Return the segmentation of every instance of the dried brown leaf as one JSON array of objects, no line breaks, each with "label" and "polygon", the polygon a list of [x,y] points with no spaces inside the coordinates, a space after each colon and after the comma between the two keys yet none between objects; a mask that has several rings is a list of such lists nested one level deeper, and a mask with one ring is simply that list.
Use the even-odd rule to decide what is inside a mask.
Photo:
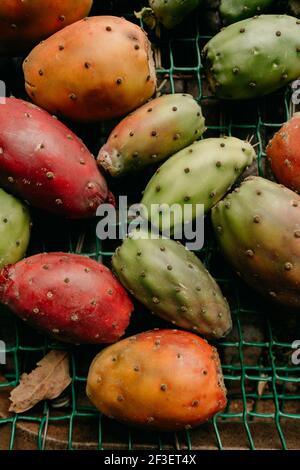
[{"label": "dried brown leaf", "polygon": [[29,374],[24,373],[21,377],[20,383],[17,387],[13,389],[10,395],[10,399],[12,403],[9,410],[17,413],[21,413],[30,409],[39,402],[46,399],[54,399],[60,395],[71,382],[71,378],[69,372],[69,367],[68,354],[64,351],[51,350],[44,358],[37,363],[37,367]]}]

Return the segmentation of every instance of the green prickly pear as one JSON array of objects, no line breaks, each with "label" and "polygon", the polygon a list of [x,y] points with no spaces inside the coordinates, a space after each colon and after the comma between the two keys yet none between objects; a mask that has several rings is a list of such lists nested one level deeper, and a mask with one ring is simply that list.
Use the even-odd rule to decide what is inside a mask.
[{"label": "green prickly pear", "polygon": [[209,83],[213,93],[219,98],[228,99],[246,99],[265,95],[278,89],[300,76],[300,21],[296,18],[285,15],[263,15],[238,22],[225,28],[210,40],[203,49],[204,64]]},{"label": "green prickly pear", "polygon": [[173,240],[165,238],[150,238],[150,233],[142,231],[132,233],[115,252],[112,262],[113,268],[123,285],[141,302],[155,314],[183,328],[194,331],[207,337],[220,338],[226,335],[231,329],[232,324],[229,307],[217,284],[194,253],[189,251],[182,245]]},{"label": "green prickly pear", "polygon": [[273,4],[275,0],[221,0],[220,5],[220,13],[222,17],[224,24],[230,24],[244,19],[249,18],[260,13],[265,10]]},{"label": "green prickly pear", "polygon": [[[233,137],[205,139],[195,143],[177,153],[165,162],[151,179],[146,188],[141,202],[146,216],[152,224],[164,231],[190,221],[199,216],[199,204],[203,204],[205,213],[222,198],[245,168],[251,164],[256,155],[254,149],[249,143]],[[172,217],[169,217],[170,212],[162,213],[162,207],[167,204],[172,211]],[[184,209],[188,204],[192,214],[186,214]]]},{"label": "green prickly pear", "polygon": [[8,264],[12,264],[18,261],[24,257],[29,242],[31,225],[29,212],[27,207],[17,199],[11,195],[0,189],[0,268]]},{"label": "green prickly pear", "polygon": [[300,196],[283,186],[260,177],[249,177],[235,190],[213,208],[212,215],[213,224],[217,238],[223,252],[238,273],[250,286],[270,299],[289,307],[300,309]]},{"label": "green prickly pear", "polygon": [[205,129],[201,108],[191,95],[177,93],[159,97],[146,104],[121,121],[112,132],[106,144],[101,148],[97,161],[114,176],[118,176],[164,159],[190,144],[201,136]]},{"label": "green prickly pear", "polygon": [[201,4],[203,0],[168,0],[170,1],[162,0],[149,0],[150,7],[145,7],[139,12],[135,14],[137,18],[141,19],[153,30],[160,22],[166,29],[172,29],[183,21],[184,18]]}]

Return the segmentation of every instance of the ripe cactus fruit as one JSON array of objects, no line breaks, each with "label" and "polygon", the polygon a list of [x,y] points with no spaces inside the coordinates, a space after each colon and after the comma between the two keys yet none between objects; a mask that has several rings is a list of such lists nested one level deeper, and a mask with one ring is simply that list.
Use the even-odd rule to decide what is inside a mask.
[{"label": "ripe cactus fruit", "polygon": [[8,264],[14,263],[23,258],[27,249],[29,243],[31,222],[30,221],[30,215],[27,207],[14,197],[8,194],[0,188],[0,268]]},{"label": "ripe cactus fruit", "polygon": [[[196,218],[199,214],[199,204],[204,204],[205,213],[222,198],[245,168],[250,165],[255,157],[255,151],[249,143],[233,137],[225,137],[223,138],[208,138],[195,143],[177,153],[165,162],[151,179],[146,188],[141,202],[144,206],[146,216],[150,219],[151,223],[162,230],[167,230],[171,227],[175,227],[189,221],[183,209],[188,205],[192,205],[191,219]],[[174,217],[164,217],[163,207],[166,203],[170,208],[177,203],[180,210],[174,210]]]},{"label": "ripe cactus fruit", "polygon": [[99,16],[86,18],[71,25],[58,32],[36,47],[25,60],[23,66],[25,77],[25,83],[27,92],[34,102],[50,112],[78,121],[95,121],[113,118],[123,115],[144,104],[154,93],[156,85],[156,77],[150,42],[146,35],[140,27],[124,19],[111,16]]},{"label": "ripe cactus fruit", "polygon": [[133,306],[126,292],[108,268],[101,264],[84,256],[62,253],[45,253],[30,257],[14,265],[7,266],[0,271],[0,301],[6,305],[17,315],[34,327],[61,341],[76,343],[111,343],[117,341],[123,334],[128,325]]},{"label": "ripe cactus fruit", "polygon": [[121,121],[112,132],[107,142],[100,151],[98,158],[99,163],[115,177],[164,159],[188,145],[201,136],[205,129],[201,108],[191,95],[177,93],[159,97],[146,104]]},{"label": "ripe cactus fruit", "polygon": [[27,102],[13,98],[7,98],[5,104],[0,104],[0,184],[9,191],[18,195],[34,206],[61,215],[71,218],[84,218],[94,216],[99,205],[107,199],[109,195],[106,183],[103,177],[99,172],[96,162],[88,150],[79,138],[60,122],[43,110]]},{"label": "ripe cactus fruit", "polygon": [[299,309],[300,305],[299,285],[300,281],[300,197],[292,191],[273,182],[260,177],[248,177],[241,186],[216,205],[212,212],[212,219],[217,239],[225,255],[238,273],[250,286],[270,299],[286,306]]},{"label": "ripe cactus fruit", "polygon": [[300,135],[300,113],[295,113],[293,117],[276,133],[269,143],[266,150],[268,159],[269,159],[272,169],[278,181],[296,192],[300,192],[300,151],[299,147]]},{"label": "ripe cactus fruit", "polygon": [[204,65],[212,92],[219,98],[228,99],[246,99],[268,94],[280,88],[300,76],[300,42],[299,38],[300,24],[296,18],[285,15],[262,15],[254,18],[244,20],[231,25],[220,32],[207,43],[203,50]]},{"label": "ripe cactus fruit", "polygon": [[93,0],[54,0],[1,0],[0,5],[0,55],[15,55],[32,48],[36,43],[68,25],[77,21],[88,15],[92,6]]},{"label": "ripe cactus fruit", "polygon": [[103,413],[121,422],[151,430],[172,431],[194,427],[206,421],[225,408],[227,402],[224,382],[217,350],[202,339],[191,333],[174,330],[157,330],[142,333],[125,339],[101,351],[95,358],[90,367],[87,382],[87,395],[94,405]]},{"label": "ripe cactus fruit", "polygon": [[160,22],[166,29],[171,29],[181,23],[185,17],[195,9],[202,3],[202,0],[168,0],[170,1],[162,0],[149,0],[150,7],[145,7],[139,12],[135,14],[137,18],[142,19],[144,23],[148,25],[153,30]]},{"label": "ripe cactus fruit", "polygon": [[223,296],[219,287],[195,254],[185,249],[183,245],[167,238],[150,238],[150,234],[142,231],[131,233],[129,238],[125,239],[121,247],[116,250],[112,260],[113,268],[122,283],[129,291],[133,295],[155,314],[181,327],[198,333],[207,337],[219,338],[225,336],[230,330],[232,325],[230,311],[226,300]]}]

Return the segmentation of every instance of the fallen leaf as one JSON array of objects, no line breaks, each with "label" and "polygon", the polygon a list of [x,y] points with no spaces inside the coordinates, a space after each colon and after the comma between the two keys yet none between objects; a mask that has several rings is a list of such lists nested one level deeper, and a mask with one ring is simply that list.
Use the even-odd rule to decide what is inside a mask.
[{"label": "fallen leaf", "polygon": [[22,374],[19,385],[13,389],[10,395],[10,399],[12,403],[9,410],[19,414],[32,408],[39,402],[46,399],[56,399],[71,382],[71,378],[69,372],[69,364],[68,355],[65,351],[51,350],[44,358],[37,363],[37,367],[30,374]]}]

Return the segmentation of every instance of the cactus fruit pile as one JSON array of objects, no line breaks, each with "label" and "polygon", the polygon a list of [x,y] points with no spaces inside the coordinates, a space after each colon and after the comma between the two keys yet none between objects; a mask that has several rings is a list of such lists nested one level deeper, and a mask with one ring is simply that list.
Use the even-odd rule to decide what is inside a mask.
[{"label": "cactus fruit pile", "polygon": [[[3,0],[0,5],[0,55],[11,57],[23,53],[22,92],[16,97],[8,96],[0,102],[0,302],[29,325],[68,348],[85,344],[111,344],[96,356],[90,367],[87,383],[87,396],[100,412],[126,424],[161,431],[175,431],[200,425],[225,409],[227,401],[218,352],[207,340],[216,342],[230,333],[235,339],[238,327],[232,321],[232,296],[194,252],[188,249],[185,236],[175,239],[178,229],[204,216],[213,226],[212,236],[228,262],[245,282],[244,287],[292,311],[300,311],[300,115],[296,114],[273,136],[266,151],[276,182],[258,176],[246,178],[245,172],[257,158],[249,136],[242,139],[234,135],[235,126],[230,124],[228,135],[217,135],[200,105],[200,97],[183,92],[176,93],[171,78],[171,94],[161,94],[165,84],[157,79],[156,68],[161,68],[155,35],[150,29],[160,24],[160,34],[176,38],[176,28],[193,11],[217,14],[217,32],[202,49],[203,70],[210,88],[208,92],[216,101],[235,100],[243,113],[246,99],[258,99],[283,87],[300,76],[300,19],[272,11],[276,1],[246,1],[154,0],[137,15],[130,18],[137,23],[115,16],[86,16],[92,10],[92,0],[58,2],[54,0],[26,1]],[[140,212],[130,219],[135,228],[113,243],[115,251],[107,267],[93,254],[84,257],[70,242],[70,253],[57,251],[54,240],[47,253],[36,252],[30,239],[32,223],[49,212],[60,226],[64,218],[76,232],[78,219],[96,228],[95,216],[108,207],[120,215],[118,200],[108,188],[134,197]],[[143,331],[120,340],[128,331],[132,312]],[[164,320],[166,326],[147,332],[147,313],[153,313],[158,328]],[[103,141],[98,138],[105,120],[110,132]],[[289,1],[289,14],[298,14],[297,2]],[[272,14],[257,15],[270,9]],[[144,225],[139,231],[137,226],[142,220]],[[228,364],[236,361],[227,357]]]}]

